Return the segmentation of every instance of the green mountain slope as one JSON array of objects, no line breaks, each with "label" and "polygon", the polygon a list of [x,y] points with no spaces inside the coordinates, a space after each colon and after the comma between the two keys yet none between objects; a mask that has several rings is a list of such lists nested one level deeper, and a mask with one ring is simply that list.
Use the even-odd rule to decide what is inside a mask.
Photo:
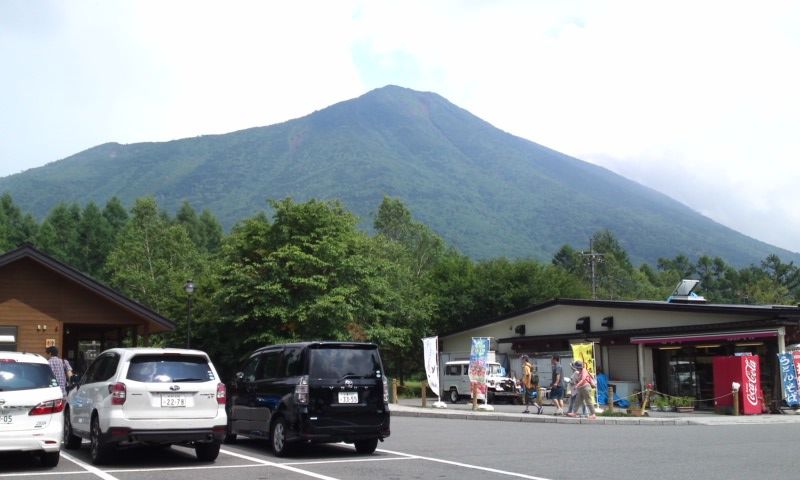
[{"label": "green mountain slope", "polygon": [[464,253],[476,258],[503,256],[548,259],[562,245],[585,246],[594,231],[607,228],[616,235],[636,263],[684,253],[692,257],[702,254],[719,256],[736,265],[756,263],[774,252],[785,261],[800,261],[800,255],[754,240],[716,223],[664,195],[603,169],[501,131],[435,94],[388,86],[285,123],[224,134],[160,143],[104,144],[45,166],[0,179],[0,191],[9,191],[18,205],[41,218],[58,202],[104,202],[113,195],[130,205],[137,196],[154,195],[162,208],[173,211],[186,199],[198,210],[208,208],[226,227],[266,207],[266,198],[340,199],[368,225],[384,194],[402,199],[416,216]]}]

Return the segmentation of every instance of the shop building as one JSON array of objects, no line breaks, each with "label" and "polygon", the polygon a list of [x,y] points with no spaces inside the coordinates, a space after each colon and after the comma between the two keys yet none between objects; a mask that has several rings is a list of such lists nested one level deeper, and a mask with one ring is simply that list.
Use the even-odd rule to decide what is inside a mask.
[{"label": "shop building", "polygon": [[0,256],[0,351],[26,351],[44,354],[47,346],[57,346],[62,357],[68,359],[76,371],[81,372],[96,355],[107,348],[123,345],[147,344],[149,334],[176,329],[173,322],[86,275],[26,244]]},{"label": "shop building", "polygon": [[776,355],[787,350],[787,345],[800,344],[800,306],[710,304],[700,297],[689,295],[690,287],[684,295],[675,295],[668,301],[631,301],[554,299],[464,330],[440,336],[440,351],[449,356],[468,351],[472,337],[491,337],[498,356],[508,358],[512,376],[519,373],[519,355],[524,353],[538,360],[539,374],[544,384],[549,381],[549,358],[555,352],[567,358],[571,357],[571,343],[594,342],[597,367],[603,370],[622,396],[629,392],[641,390],[643,385],[652,384],[656,390],[670,395],[696,397],[700,408],[713,408],[714,388],[712,363],[715,356],[759,354],[762,390],[765,404],[775,409],[783,398]]}]

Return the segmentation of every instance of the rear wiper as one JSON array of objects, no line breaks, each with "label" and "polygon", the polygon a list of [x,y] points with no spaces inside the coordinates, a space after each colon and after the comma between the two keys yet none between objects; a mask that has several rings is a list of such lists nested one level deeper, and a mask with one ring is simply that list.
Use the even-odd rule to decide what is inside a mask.
[{"label": "rear wiper", "polygon": [[357,378],[363,378],[363,376],[352,373],[347,373],[342,377],[338,380],[340,381],[348,379]]},{"label": "rear wiper", "polygon": [[187,378],[180,378],[172,380],[172,382],[176,383],[181,382],[195,382],[206,381],[206,379],[200,378],[195,378],[189,377]]}]

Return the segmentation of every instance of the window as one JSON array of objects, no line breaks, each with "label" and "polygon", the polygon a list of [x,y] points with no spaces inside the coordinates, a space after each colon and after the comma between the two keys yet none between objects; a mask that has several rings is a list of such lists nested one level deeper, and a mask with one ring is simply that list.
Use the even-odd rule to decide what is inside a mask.
[{"label": "window", "polygon": [[271,379],[278,376],[279,367],[282,351],[273,351],[261,355],[262,359],[256,376],[258,380]]},{"label": "window", "polygon": [[137,355],[131,359],[127,375],[127,379],[143,382],[204,382],[216,379],[205,357],[184,355]]},{"label": "window", "polygon": [[0,391],[13,391],[35,389],[53,387],[59,386],[48,363],[32,363],[9,361],[11,362],[0,362]]},{"label": "window", "polygon": [[0,326],[0,351],[17,351],[17,345],[16,341],[17,337],[17,326]]},{"label": "window", "polygon": [[331,378],[340,379],[346,377],[373,377],[382,371],[378,350],[374,348],[353,348],[349,346],[339,348],[335,347],[314,348],[310,349],[310,375],[315,378]]},{"label": "window", "polygon": [[246,364],[242,372],[244,381],[251,382],[255,381],[256,377],[256,373],[260,364],[261,356],[257,355],[250,358]]},{"label": "window", "polygon": [[303,371],[302,364],[302,350],[299,348],[287,348],[284,352],[284,377],[292,377],[301,375]]}]

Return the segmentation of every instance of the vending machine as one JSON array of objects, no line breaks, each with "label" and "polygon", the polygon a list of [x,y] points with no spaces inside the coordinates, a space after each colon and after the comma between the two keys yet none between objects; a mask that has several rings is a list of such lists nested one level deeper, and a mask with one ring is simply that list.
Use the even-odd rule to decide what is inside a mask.
[{"label": "vending machine", "polygon": [[731,411],[733,406],[732,385],[734,381],[739,384],[738,398],[739,410],[741,414],[762,414],[763,400],[760,382],[760,363],[758,355],[743,355],[741,356],[726,356],[713,358],[713,369],[715,409],[719,411]]}]

